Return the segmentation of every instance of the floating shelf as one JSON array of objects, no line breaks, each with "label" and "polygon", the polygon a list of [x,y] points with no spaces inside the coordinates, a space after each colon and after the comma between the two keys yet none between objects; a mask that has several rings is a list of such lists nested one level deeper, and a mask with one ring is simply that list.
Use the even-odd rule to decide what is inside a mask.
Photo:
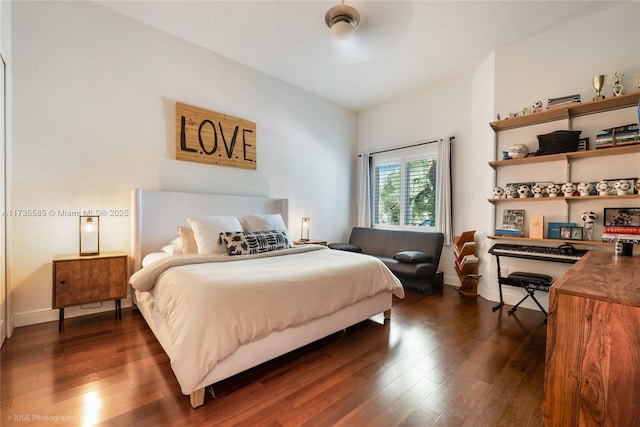
[{"label": "floating shelf", "polygon": [[504,130],[569,118],[583,115],[629,107],[637,104],[640,100],[640,91],[596,101],[592,101],[573,105],[568,107],[564,107],[541,111],[522,116],[491,122],[490,126],[496,131]]},{"label": "floating shelf", "polygon": [[494,169],[501,166],[513,166],[525,164],[545,162],[575,160],[583,158],[598,157],[602,156],[627,154],[640,152],[640,145],[629,145],[596,150],[579,151],[573,152],[556,154],[541,156],[533,156],[517,159],[501,160],[488,162]]}]

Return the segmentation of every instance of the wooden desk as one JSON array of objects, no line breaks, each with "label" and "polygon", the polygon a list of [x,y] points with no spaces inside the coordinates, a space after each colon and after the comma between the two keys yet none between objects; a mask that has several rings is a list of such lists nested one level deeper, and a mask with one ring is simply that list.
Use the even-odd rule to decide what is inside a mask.
[{"label": "wooden desk", "polygon": [[640,426],[640,411],[636,408],[640,400],[640,256],[627,257],[616,256],[612,253],[591,251],[573,266],[555,283],[550,292],[546,356],[543,413],[544,426]]}]

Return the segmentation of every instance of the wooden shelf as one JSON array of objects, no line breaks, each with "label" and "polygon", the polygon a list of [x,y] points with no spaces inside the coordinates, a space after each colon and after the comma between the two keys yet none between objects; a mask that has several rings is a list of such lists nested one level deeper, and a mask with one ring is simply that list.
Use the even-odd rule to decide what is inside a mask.
[{"label": "wooden shelf", "polygon": [[[567,120],[566,129],[572,129],[571,123],[573,118],[582,116],[638,106],[640,99],[640,91],[596,101],[591,101],[560,108],[542,111],[519,117],[506,119],[489,123],[495,134],[496,160],[499,152],[498,138],[501,131],[544,123],[559,120]],[[498,174],[505,171],[499,171],[500,167],[517,166],[547,162],[556,162],[548,166],[556,169],[564,168],[566,172],[566,179],[572,182],[577,182],[571,171],[573,163],[581,162],[581,166],[590,166],[588,176],[597,176],[598,170],[598,157],[617,156],[621,158],[627,157],[628,161],[636,162],[637,155],[640,151],[640,144],[628,144],[596,149],[538,156],[534,155],[519,159],[497,160],[487,163],[494,169],[494,186],[498,181]],[[586,208],[596,200],[602,200],[606,203],[627,205],[640,199],[640,194],[593,196],[583,196],[577,195],[566,197],[559,193],[558,197],[535,197],[503,199],[489,198],[488,201],[493,204],[493,224],[496,228],[496,219],[497,204],[505,202],[539,202],[564,201],[565,222],[569,222],[572,208],[578,207],[575,203],[580,203],[579,207]],[[546,239],[532,239],[523,237],[507,236],[488,236],[489,238],[510,241],[537,242],[551,246],[566,243],[589,246],[611,247],[613,243],[597,241]],[[541,209],[545,211],[558,209],[559,205],[554,205]],[[534,168],[540,173],[547,166]],[[535,127],[526,131],[535,135]],[[591,159],[589,164],[585,159]],[[627,155],[634,155],[631,159]]]},{"label": "wooden shelf", "polygon": [[530,202],[553,201],[557,201],[564,200],[562,201],[572,200],[591,201],[595,200],[616,199],[631,199],[640,198],[640,194],[634,194],[632,195],[618,195],[596,196],[574,196],[566,197],[562,196],[554,197],[546,197],[536,198],[532,197],[522,198],[507,198],[499,199],[491,198],[487,199],[490,203],[503,202]]},{"label": "wooden shelf", "polygon": [[477,289],[478,283],[481,276],[478,273],[478,260],[468,263],[461,267],[459,263],[464,260],[467,256],[476,256],[475,234],[475,230],[463,232],[460,236],[454,236],[454,254],[456,257],[454,267],[459,278],[461,284],[457,291],[466,296],[478,296]]},{"label": "wooden shelf", "polygon": [[612,242],[591,241],[587,240],[571,240],[549,239],[545,238],[543,239],[539,239],[524,237],[497,236],[493,235],[490,235],[486,237],[494,240],[505,240],[527,242],[536,242],[555,245],[554,244],[558,245],[567,243],[575,245],[596,246],[613,246]]},{"label": "wooden shelf", "polygon": [[640,145],[628,145],[626,146],[615,147],[597,150],[578,151],[574,152],[554,154],[543,156],[533,156],[517,159],[501,160],[489,162],[489,165],[494,169],[501,166],[513,166],[525,164],[556,161],[564,160],[562,161],[574,160],[583,158],[598,157],[602,156],[628,154],[640,152]]},{"label": "wooden shelf", "polygon": [[546,110],[534,113],[528,115],[491,122],[490,126],[496,131],[504,130],[569,118],[583,115],[629,107],[637,104],[640,100],[640,91],[628,94],[596,101],[592,101],[573,105],[569,107],[565,107]]}]

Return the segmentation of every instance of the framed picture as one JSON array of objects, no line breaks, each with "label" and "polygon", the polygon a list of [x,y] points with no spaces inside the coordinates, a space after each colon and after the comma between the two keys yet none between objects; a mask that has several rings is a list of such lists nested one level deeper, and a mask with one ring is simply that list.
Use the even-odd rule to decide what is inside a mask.
[{"label": "framed picture", "polygon": [[636,207],[632,208],[604,208],[604,225],[607,227],[640,227],[640,207]]},{"label": "framed picture", "polygon": [[562,226],[560,229],[559,238],[562,240],[583,240],[583,234],[584,232],[583,227],[575,227]]},{"label": "framed picture", "polygon": [[572,227],[571,230],[571,240],[583,240],[583,227]]}]

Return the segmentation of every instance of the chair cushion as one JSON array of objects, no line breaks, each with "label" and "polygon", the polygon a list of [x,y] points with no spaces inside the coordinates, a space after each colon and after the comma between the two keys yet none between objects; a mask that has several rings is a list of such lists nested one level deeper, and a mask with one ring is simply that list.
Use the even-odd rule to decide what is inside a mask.
[{"label": "chair cushion", "polygon": [[362,249],[358,246],[353,244],[347,243],[332,243],[328,245],[329,248],[339,250],[352,252],[361,253]]},{"label": "chair cushion", "polygon": [[395,254],[393,258],[400,262],[407,263],[418,263],[431,262],[434,258],[421,251],[402,251]]}]

